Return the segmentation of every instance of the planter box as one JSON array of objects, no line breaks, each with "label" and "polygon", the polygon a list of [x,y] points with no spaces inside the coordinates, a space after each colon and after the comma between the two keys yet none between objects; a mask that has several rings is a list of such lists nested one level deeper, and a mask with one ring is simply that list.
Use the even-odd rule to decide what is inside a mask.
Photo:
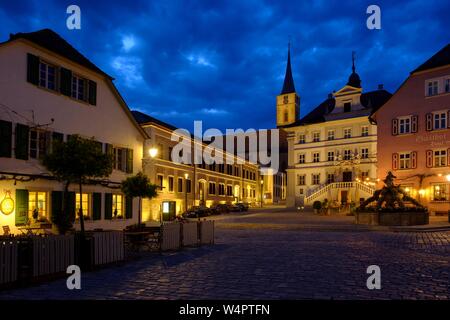
[{"label": "planter box", "polygon": [[211,221],[202,221],[198,223],[199,225],[199,234],[200,244],[214,244],[214,221],[209,220]]},{"label": "planter box", "polygon": [[182,223],[181,226],[181,230],[182,238],[181,236],[182,242],[182,246],[197,246],[198,244],[198,227],[197,223],[191,223],[193,222],[189,223]]},{"label": "planter box", "polygon": [[180,249],[181,242],[180,239],[181,228],[179,223],[166,223],[161,226],[161,241],[160,248],[162,251],[171,250],[176,250]]},{"label": "planter box", "polygon": [[92,261],[94,266],[102,265],[116,262],[123,261],[124,257],[124,239],[123,232],[119,231],[108,231],[106,232],[94,232],[92,235],[93,244],[92,242],[93,249],[92,251],[93,259]]},{"label": "planter box", "polygon": [[428,212],[357,212],[355,216],[356,222],[358,224],[374,225],[387,226],[404,226],[425,225],[429,223],[429,216]]},{"label": "planter box", "polygon": [[0,242],[0,286],[3,285],[15,282],[17,279],[18,273],[17,275],[18,265],[18,245],[16,241],[12,240],[5,240]]}]

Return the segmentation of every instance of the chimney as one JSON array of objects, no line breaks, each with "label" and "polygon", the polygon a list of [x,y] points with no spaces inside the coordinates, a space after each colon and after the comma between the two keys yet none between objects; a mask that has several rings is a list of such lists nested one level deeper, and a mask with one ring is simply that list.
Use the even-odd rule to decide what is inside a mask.
[{"label": "chimney", "polygon": [[378,90],[383,90],[384,88],[383,89],[383,84],[378,84]]}]

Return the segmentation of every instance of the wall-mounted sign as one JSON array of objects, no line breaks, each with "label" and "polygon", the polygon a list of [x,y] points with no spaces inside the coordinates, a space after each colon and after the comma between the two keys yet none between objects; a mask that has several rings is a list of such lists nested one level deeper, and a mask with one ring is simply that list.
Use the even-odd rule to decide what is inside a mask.
[{"label": "wall-mounted sign", "polygon": [[11,214],[14,210],[14,201],[11,197],[10,191],[6,191],[5,193],[5,197],[3,199],[0,203],[0,210],[3,214],[7,215]]},{"label": "wall-mounted sign", "polygon": [[428,133],[430,134],[417,135],[416,138],[416,143],[421,144],[427,144],[430,148],[441,147],[446,147],[450,145],[450,141],[447,137],[446,133]]}]

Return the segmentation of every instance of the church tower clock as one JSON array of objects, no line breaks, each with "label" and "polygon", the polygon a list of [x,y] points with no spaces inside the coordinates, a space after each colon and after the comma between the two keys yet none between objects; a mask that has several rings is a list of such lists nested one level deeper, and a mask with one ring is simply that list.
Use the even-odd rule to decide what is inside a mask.
[{"label": "church tower clock", "polygon": [[277,97],[277,127],[281,127],[295,123],[299,119],[300,113],[300,97],[296,93],[292,73],[291,67],[290,50],[290,43],[288,49],[288,54],[286,71],[283,86],[281,93]]}]

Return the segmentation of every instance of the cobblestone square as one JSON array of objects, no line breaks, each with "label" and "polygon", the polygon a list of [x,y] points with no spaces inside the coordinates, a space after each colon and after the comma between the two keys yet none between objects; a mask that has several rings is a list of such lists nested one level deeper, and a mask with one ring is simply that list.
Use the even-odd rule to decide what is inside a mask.
[{"label": "cobblestone square", "polygon": [[[219,217],[216,222],[216,245],[185,249],[179,252],[159,254],[146,254],[139,259],[98,271],[82,274],[82,290],[69,291],[66,287],[66,280],[62,279],[33,287],[0,292],[0,299],[450,299],[449,277],[450,273],[450,232],[397,232],[361,230],[352,226],[349,217],[317,217],[287,212],[263,212],[239,216]],[[366,286],[367,275],[366,270],[369,265],[378,265],[381,269],[381,290],[368,290]]]}]

